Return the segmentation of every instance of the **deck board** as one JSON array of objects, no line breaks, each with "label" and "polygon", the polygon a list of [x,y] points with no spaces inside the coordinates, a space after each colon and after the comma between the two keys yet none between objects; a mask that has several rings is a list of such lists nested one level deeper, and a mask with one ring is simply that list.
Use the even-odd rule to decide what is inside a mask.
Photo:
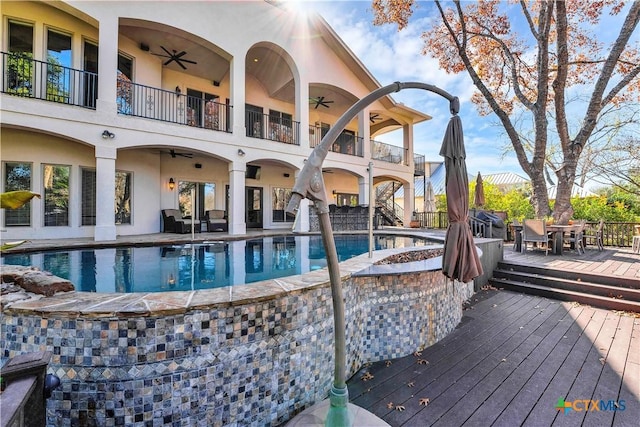
[{"label": "deck board", "polygon": [[[352,403],[367,409],[393,426],[503,426],[580,425],[615,426],[636,425],[640,415],[640,318],[629,314],[501,290],[484,290],[474,296],[471,307],[464,311],[465,321],[445,339],[422,351],[420,356],[410,355],[387,364],[382,360],[362,369],[348,381]],[[595,413],[559,413],[555,407],[559,398],[572,399],[625,400],[626,411],[602,411]],[[375,378],[365,382],[361,379],[364,372],[370,372]],[[419,359],[429,360],[429,365],[418,364]],[[426,406],[420,402],[427,397],[429,402]]]}]

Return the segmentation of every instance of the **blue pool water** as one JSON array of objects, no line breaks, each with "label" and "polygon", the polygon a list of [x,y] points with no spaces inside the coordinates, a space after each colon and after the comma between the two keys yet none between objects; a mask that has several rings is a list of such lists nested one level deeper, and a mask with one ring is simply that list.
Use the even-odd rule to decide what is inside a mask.
[{"label": "blue pool water", "polygon": [[[149,247],[116,247],[112,248],[71,250],[18,254],[4,254],[0,260],[0,264],[34,266],[71,281],[78,291],[114,293],[181,291],[223,287],[304,273],[326,267],[326,257],[321,236],[281,236],[250,240]],[[335,240],[340,262],[369,251],[369,245],[367,235],[336,235]],[[375,250],[382,249],[432,245],[430,241],[421,238],[385,235],[376,235],[374,245]]]}]

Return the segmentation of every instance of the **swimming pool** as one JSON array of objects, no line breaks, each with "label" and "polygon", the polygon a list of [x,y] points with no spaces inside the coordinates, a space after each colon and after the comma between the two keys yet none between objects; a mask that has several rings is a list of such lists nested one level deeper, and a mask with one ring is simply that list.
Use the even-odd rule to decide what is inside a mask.
[{"label": "swimming pool", "polygon": [[[158,292],[196,290],[217,288],[301,274],[326,267],[326,257],[321,236],[271,236],[260,239],[148,247],[120,247],[39,252],[35,253],[5,254],[0,259],[0,264],[34,266],[71,281],[78,291],[108,293]],[[340,262],[367,252],[369,247],[368,235],[334,235]],[[374,240],[374,250],[433,245],[430,241],[422,238],[393,235],[375,235]]]}]

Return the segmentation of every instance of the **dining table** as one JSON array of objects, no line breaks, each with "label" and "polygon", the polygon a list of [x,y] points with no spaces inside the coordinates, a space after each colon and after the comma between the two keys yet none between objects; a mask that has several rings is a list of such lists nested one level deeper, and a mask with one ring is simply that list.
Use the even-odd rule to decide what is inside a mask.
[{"label": "dining table", "polygon": [[[552,253],[558,255],[562,255],[563,251],[565,233],[569,234],[577,231],[581,228],[579,224],[570,224],[566,225],[552,224],[548,224],[546,227],[546,231],[553,234],[553,244]],[[514,244],[514,250],[520,253],[522,245],[522,224],[517,225],[513,225],[515,235]]]}]

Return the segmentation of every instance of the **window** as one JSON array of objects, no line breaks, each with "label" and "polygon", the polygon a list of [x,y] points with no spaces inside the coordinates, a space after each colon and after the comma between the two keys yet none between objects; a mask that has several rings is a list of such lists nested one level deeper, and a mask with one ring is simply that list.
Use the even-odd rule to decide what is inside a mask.
[{"label": "window", "polygon": [[81,226],[90,226],[96,224],[96,171],[92,169],[81,168]]},{"label": "window", "polygon": [[[115,192],[114,207],[115,213],[114,222],[116,225],[127,224],[131,224],[131,199],[132,173],[120,171],[116,171],[115,178]],[[81,183],[82,191],[81,208],[82,214],[81,225],[96,225],[96,170],[83,168],[81,171]]]},{"label": "window", "polygon": [[131,189],[132,173],[130,172],[116,171],[115,178],[115,225],[126,224],[131,224]]},{"label": "window", "polygon": [[[32,167],[31,163],[9,162],[4,162],[4,191],[31,190]],[[28,203],[17,209],[5,209],[5,226],[31,226],[31,203]]]},{"label": "window", "polygon": [[[179,208],[183,216],[189,216],[193,218],[204,218],[206,211],[216,209],[215,204],[215,183],[205,183],[181,181],[178,184]],[[194,190],[194,199],[192,202],[191,191]]]},{"label": "window", "polygon": [[339,206],[349,206],[353,207],[358,206],[359,202],[359,198],[358,194],[341,193],[337,193],[336,196],[336,205]]},{"label": "window", "polygon": [[133,114],[133,92],[132,83],[133,79],[132,74],[133,64],[133,60],[118,53],[117,89],[117,97],[118,113],[130,115]]},{"label": "window", "polygon": [[285,212],[286,207],[290,201],[292,193],[292,189],[288,188],[277,188],[273,188],[272,195],[272,206],[273,222],[293,222],[295,219],[295,217],[291,215],[287,215]]},{"label": "window", "polygon": [[191,126],[204,127],[212,129],[219,129],[219,122],[217,116],[217,103],[218,96],[200,91],[191,89],[187,89],[187,124]]},{"label": "window", "polygon": [[72,89],[71,84],[71,67],[72,63],[71,46],[71,36],[51,30],[47,31],[47,83],[46,88],[47,100],[56,102],[71,103],[71,93]]},{"label": "window", "polygon": [[31,25],[13,21],[9,21],[8,25],[9,39],[8,51],[12,54],[7,57],[7,92],[17,95],[26,96],[33,96],[33,69],[34,65],[33,60],[33,28]]},{"label": "window", "polygon": [[69,211],[68,213],[69,197],[70,166],[43,164],[43,186],[44,192],[43,196],[44,204],[44,226],[69,226]]},{"label": "window", "polygon": [[274,110],[269,110],[269,132],[268,139],[281,142],[293,143],[292,122],[292,115],[290,114]]},{"label": "window", "polygon": [[83,58],[83,68],[84,72],[83,77],[83,106],[91,108],[96,108],[96,102],[98,90],[98,46],[94,43],[88,41],[84,41]]}]

